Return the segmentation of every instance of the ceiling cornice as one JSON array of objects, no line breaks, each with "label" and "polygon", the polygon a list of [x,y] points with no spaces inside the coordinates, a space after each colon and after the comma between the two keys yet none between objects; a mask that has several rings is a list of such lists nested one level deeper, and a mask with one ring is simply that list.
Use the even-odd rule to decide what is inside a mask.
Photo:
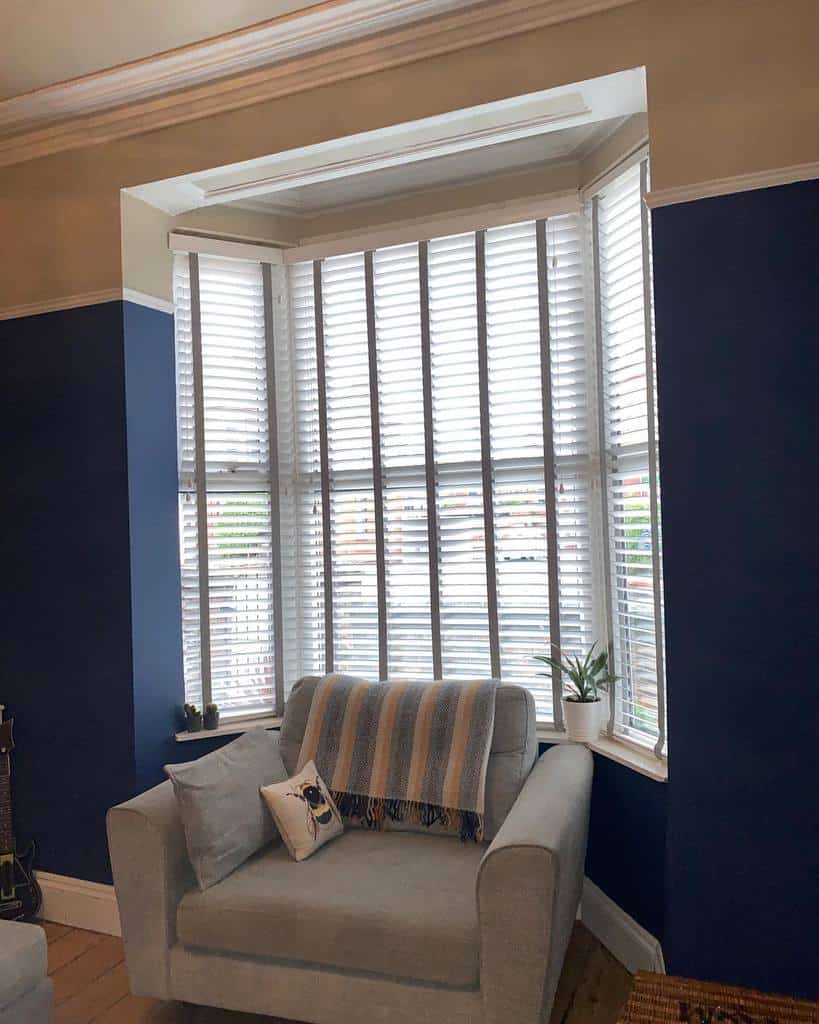
[{"label": "ceiling cornice", "polygon": [[0,102],[0,167],[62,151],[106,142],[189,121],[374,72],[625,5],[635,0],[415,0],[328,0],[318,6],[184,48],[12,98]]}]

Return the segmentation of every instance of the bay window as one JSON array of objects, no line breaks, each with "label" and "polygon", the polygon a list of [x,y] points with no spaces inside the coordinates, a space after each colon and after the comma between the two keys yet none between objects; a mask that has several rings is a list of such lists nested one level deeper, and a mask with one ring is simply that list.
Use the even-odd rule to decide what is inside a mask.
[{"label": "bay window", "polygon": [[280,713],[291,683],[302,674],[344,671],[380,679],[498,677],[527,686],[534,694],[539,721],[561,729],[560,678],[542,676],[534,653],[583,652],[594,642],[610,648],[619,680],[612,695],[609,733],[663,752],[664,722],[659,496],[648,214],[642,201],[648,166],[643,161],[612,181],[579,212],[307,261],[289,258],[284,265],[179,253],[175,263],[183,628],[187,700],[219,702],[226,716]]}]

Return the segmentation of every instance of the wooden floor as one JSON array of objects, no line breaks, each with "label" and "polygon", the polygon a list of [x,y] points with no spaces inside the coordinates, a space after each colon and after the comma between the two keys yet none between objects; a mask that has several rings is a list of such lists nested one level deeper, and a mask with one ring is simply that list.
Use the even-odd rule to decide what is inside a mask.
[{"label": "wooden floor", "polygon": [[[48,922],[42,922],[48,937],[49,969],[55,992],[55,1024],[179,1024],[184,1018],[180,1005],[130,995],[121,939]],[[615,1024],[631,984],[631,976],[579,922],[575,927],[556,998],[551,1024]],[[195,1024],[274,1024],[273,1018],[200,1008],[194,1016]]]}]

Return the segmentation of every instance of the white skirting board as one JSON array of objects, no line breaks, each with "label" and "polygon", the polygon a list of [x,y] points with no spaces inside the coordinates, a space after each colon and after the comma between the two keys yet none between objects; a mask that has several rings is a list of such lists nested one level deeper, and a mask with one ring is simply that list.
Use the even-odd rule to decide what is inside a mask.
[{"label": "white skirting board", "polygon": [[642,970],[665,974],[665,965],[660,942],[632,918],[587,877],[584,881],[579,917],[582,922],[628,971],[632,973]]},{"label": "white skirting board", "polygon": [[[599,941],[632,973],[642,969],[665,974],[663,955],[659,941],[644,929],[593,883],[586,877],[578,916]],[[43,919],[80,928],[118,936],[121,932],[118,910],[113,886],[91,882],[45,872],[38,872],[37,877],[43,896],[41,915]]]},{"label": "white skirting board", "polygon": [[88,930],[117,936],[122,935],[117,904],[113,886],[45,872],[37,872],[36,877],[42,891],[43,900],[40,916],[46,920]]}]

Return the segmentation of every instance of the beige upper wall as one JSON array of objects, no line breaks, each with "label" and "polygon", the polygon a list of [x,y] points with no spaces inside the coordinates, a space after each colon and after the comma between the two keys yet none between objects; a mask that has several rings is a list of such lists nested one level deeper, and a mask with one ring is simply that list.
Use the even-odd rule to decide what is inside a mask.
[{"label": "beige upper wall", "polygon": [[290,245],[297,244],[296,222],[292,219],[235,208],[215,207],[205,208],[176,216],[172,216],[126,193],[121,193],[122,287],[167,301],[172,301],[172,280],[173,258],[168,246],[168,233],[173,230],[187,230],[244,240]]},{"label": "beige upper wall", "polygon": [[647,76],[653,188],[662,189],[819,160],[819,76],[815,50],[819,13],[816,0],[644,0],[629,6],[348,81],[340,82],[228,113],[103,145],[64,153],[0,170],[0,230],[4,239],[0,286],[0,308],[121,286],[119,190],[123,187],[260,156],[268,153],[644,65]]}]

